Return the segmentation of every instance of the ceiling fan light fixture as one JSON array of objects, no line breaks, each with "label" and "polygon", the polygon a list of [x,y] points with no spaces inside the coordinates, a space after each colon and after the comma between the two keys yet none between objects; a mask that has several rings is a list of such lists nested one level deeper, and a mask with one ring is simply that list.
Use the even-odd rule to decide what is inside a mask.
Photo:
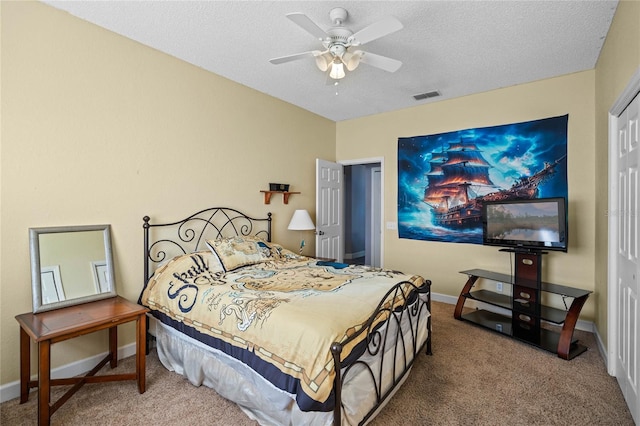
[{"label": "ceiling fan light fixture", "polygon": [[337,80],[345,77],[344,64],[339,60],[341,59],[337,58],[331,63],[331,68],[329,76],[333,79]]},{"label": "ceiling fan light fixture", "polygon": [[354,33],[353,31],[343,25],[348,16],[348,12],[343,8],[333,8],[330,13],[331,20],[335,25],[325,31],[306,15],[298,12],[286,14],[287,18],[320,41],[323,49],[304,52],[271,59],[269,61],[274,64],[280,64],[313,56],[317,67],[323,72],[329,71],[329,77],[336,82],[346,76],[346,71],[354,71],[361,62],[388,72],[396,72],[403,62],[388,57],[361,50],[349,51],[351,47],[355,48],[390,34],[403,28],[402,23],[395,18],[388,17],[367,26]]},{"label": "ceiling fan light fixture", "polygon": [[323,72],[328,70],[329,66],[329,61],[323,56],[325,55],[319,55],[315,57],[317,67]]},{"label": "ceiling fan light fixture", "polygon": [[358,50],[352,53],[347,51],[343,56],[342,59],[347,69],[351,71],[355,70],[358,66],[361,58],[364,52],[362,50]]}]

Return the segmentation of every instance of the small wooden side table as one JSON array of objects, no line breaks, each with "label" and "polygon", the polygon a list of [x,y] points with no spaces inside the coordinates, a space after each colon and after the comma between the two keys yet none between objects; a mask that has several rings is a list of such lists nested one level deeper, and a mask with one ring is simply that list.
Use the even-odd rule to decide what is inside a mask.
[{"label": "small wooden side table", "polygon": [[[139,393],[145,393],[145,348],[146,318],[147,308],[128,301],[120,296],[35,314],[27,313],[16,316],[20,329],[20,403],[27,402],[30,388],[38,387],[38,425],[49,425],[51,415],[59,408],[79,389],[86,383],[90,383],[127,380],[137,380]],[[105,358],[83,377],[50,379],[50,348],[52,344],[104,329],[109,329],[109,352]],[[117,367],[117,326],[134,320],[137,322],[136,335],[136,372],[127,374],[94,375],[109,361],[111,369]],[[30,380],[30,338],[38,343],[39,360],[37,380]],[[59,385],[74,385],[54,403],[50,403],[50,387]]]}]

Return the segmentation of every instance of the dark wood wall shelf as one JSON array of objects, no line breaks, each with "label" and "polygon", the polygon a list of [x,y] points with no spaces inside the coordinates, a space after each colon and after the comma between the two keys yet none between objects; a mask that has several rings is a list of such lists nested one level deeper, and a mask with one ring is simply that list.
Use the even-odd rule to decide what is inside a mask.
[{"label": "dark wood wall shelf", "polygon": [[[536,346],[556,354],[561,358],[570,360],[588,349],[573,339],[574,330],[581,310],[591,291],[579,289],[541,281],[541,253],[516,253],[515,276],[479,269],[460,271],[469,277],[458,299],[454,313],[454,317],[459,320],[465,320],[502,334]],[[464,303],[469,299],[511,311],[511,316],[482,309],[463,314]],[[570,307],[566,310],[560,309],[542,304],[542,293],[549,293],[572,299]],[[473,289],[479,279],[497,282],[512,286],[511,294],[505,294],[486,289]],[[541,327],[542,320],[562,327],[560,332]]]},{"label": "dark wood wall shelf", "polygon": [[283,200],[284,204],[288,204],[289,196],[293,194],[300,194],[300,192],[278,191],[271,191],[261,190],[260,192],[264,193],[264,203],[266,204],[270,204],[272,194],[283,194]]}]

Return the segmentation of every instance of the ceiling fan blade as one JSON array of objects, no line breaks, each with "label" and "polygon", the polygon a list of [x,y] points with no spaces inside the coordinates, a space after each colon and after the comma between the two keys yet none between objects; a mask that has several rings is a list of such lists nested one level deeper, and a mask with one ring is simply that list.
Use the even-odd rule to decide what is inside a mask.
[{"label": "ceiling fan blade", "polygon": [[366,27],[350,36],[349,39],[352,45],[356,46],[365,44],[369,42],[395,32],[403,28],[403,25],[400,21],[393,17],[389,16],[377,22]]},{"label": "ceiling fan blade", "polygon": [[321,55],[323,52],[317,51],[309,51],[296,54],[289,55],[281,57],[275,58],[270,59],[269,62],[273,64],[280,64],[297,60],[302,59],[309,57]]},{"label": "ceiling fan blade", "polygon": [[380,55],[375,54],[367,52],[363,52],[361,56],[360,61],[361,62],[374,67],[390,72],[395,72],[401,67],[402,63],[401,61]]},{"label": "ceiling fan blade", "polygon": [[285,16],[295,23],[303,29],[312,35],[320,40],[324,40],[328,36],[326,32],[323,30],[308,17],[304,13],[294,12]]}]

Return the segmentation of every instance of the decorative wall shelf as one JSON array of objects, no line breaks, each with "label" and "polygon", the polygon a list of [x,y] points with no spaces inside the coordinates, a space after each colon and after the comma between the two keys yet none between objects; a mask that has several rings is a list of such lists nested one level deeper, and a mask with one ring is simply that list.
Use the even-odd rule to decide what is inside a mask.
[{"label": "decorative wall shelf", "polygon": [[271,191],[261,190],[260,192],[264,193],[264,203],[266,204],[270,204],[272,194],[283,194],[283,200],[284,204],[288,204],[289,196],[292,194],[300,194],[300,192]]}]

